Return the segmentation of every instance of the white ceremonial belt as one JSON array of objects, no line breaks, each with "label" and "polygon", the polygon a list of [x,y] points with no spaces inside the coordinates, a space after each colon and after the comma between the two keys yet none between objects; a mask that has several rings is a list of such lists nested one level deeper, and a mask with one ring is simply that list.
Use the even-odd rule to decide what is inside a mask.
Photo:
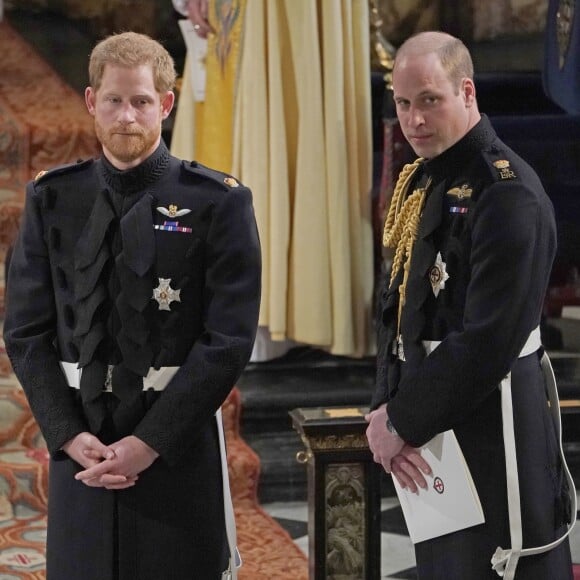
[{"label": "white ceremonial belt", "polygon": [[[541,346],[541,337],[539,325],[531,332],[518,357],[518,358],[522,358],[536,352]],[[427,340],[422,342],[427,355],[431,354],[441,343],[441,341]]]},{"label": "white ceremonial belt", "polygon": [[[179,366],[169,366],[156,369],[151,367],[147,375],[143,379],[143,390],[149,390],[160,391],[164,390],[173,377],[179,369]],[[69,386],[76,389],[80,389],[80,385],[83,368],[78,368],[78,363],[60,361],[61,367],[66,377]],[[110,384],[102,387],[104,392],[112,392],[112,388]]]}]

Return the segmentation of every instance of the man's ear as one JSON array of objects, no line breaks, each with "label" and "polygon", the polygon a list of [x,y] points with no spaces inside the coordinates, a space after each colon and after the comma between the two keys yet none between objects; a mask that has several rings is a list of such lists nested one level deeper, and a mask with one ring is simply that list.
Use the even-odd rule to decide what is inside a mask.
[{"label": "man's ear", "polygon": [[474,103],[476,98],[476,91],[474,83],[472,79],[468,78],[464,78],[462,81],[462,91],[464,95],[465,101],[467,107],[471,107]]},{"label": "man's ear", "polygon": [[91,86],[85,88],[85,101],[89,114],[94,116],[95,112],[95,92]]},{"label": "man's ear", "polygon": [[175,99],[175,94],[171,91],[167,91],[161,98],[162,119],[166,119],[171,112],[174,105]]}]

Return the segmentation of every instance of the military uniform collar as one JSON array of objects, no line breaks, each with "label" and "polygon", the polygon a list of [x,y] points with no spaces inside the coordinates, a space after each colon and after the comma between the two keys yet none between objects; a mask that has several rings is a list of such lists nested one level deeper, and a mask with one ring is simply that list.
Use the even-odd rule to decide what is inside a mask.
[{"label": "military uniform collar", "polygon": [[116,168],[102,155],[102,175],[108,187],[117,193],[124,194],[131,194],[144,189],[159,179],[166,169],[169,164],[170,158],[170,154],[163,140],[157,149],[149,158],[139,165],[133,168],[126,170],[120,170]]},{"label": "military uniform collar", "polygon": [[436,181],[449,176],[450,172],[455,172],[457,168],[465,165],[472,158],[474,153],[478,152],[489,146],[496,137],[496,135],[487,116],[482,114],[481,119],[464,137],[451,147],[436,157],[425,161],[424,166],[425,172],[429,175]]}]

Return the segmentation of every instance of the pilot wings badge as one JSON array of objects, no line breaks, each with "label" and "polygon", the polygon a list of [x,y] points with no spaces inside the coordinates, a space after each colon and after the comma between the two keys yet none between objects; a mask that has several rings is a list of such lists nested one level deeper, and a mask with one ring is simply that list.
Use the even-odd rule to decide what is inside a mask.
[{"label": "pilot wings badge", "polygon": [[468,186],[470,185],[466,183],[459,187],[455,187],[451,189],[446,192],[447,194],[455,197],[459,200],[466,198],[470,198],[474,190]]},{"label": "pilot wings badge", "polygon": [[187,214],[191,212],[191,209],[184,208],[179,210],[177,205],[170,204],[168,208],[161,206],[156,208],[159,213],[168,217],[173,218],[182,216]]}]

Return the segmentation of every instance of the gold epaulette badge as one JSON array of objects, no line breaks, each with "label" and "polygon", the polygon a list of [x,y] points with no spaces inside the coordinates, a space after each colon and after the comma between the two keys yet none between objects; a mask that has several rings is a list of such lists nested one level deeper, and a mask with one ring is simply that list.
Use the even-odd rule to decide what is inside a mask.
[{"label": "gold epaulette badge", "polygon": [[232,177],[227,177],[225,178],[224,179],[224,183],[229,186],[232,187],[238,187],[239,185],[239,183]]},{"label": "gold epaulette badge", "polygon": [[494,167],[498,170],[499,177],[503,180],[516,178],[516,174],[511,170],[509,161],[504,159],[502,160],[497,160],[493,162]]}]

